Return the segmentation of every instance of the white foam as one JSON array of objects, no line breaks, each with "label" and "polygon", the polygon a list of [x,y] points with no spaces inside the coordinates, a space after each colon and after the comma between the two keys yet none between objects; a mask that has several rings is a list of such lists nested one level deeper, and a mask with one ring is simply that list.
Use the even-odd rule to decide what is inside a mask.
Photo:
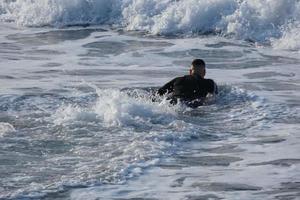
[{"label": "white foam", "polygon": [[167,102],[157,103],[151,102],[151,99],[139,98],[133,98],[129,96],[125,93],[118,90],[110,90],[106,90],[98,91],[99,98],[96,104],[93,109],[97,114],[103,121],[105,125],[110,126],[135,125],[142,124],[146,125],[148,123],[153,119],[162,120],[168,120],[168,122],[171,122],[175,115],[175,110],[168,105],[167,106]]},{"label": "white foam", "polygon": [[[77,93],[68,101],[56,110],[50,118],[46,117],[47,123],[43,125],[47,130],[41,129],[51,136],[55,132],[57,138],[64,138],[68,145],[64,152],[55,155],[50,152],[44,155],[45,160],[38,161],[39,172],[51,177],[34,184],[28,184],[28,180],[35,179],[34,175],[36,165],[34,161],[25,170],[30,176],[22,180],[16,180],[22,185],[22,189],[12,191],[12,197],[18,198],[23,195],[38,198],[46,194],[64,190],[64,186],[89,186],[102,183],[122,183],[130,178],[138,176],[143,173],[145,168],[154,165],[165,156],[172,155],[185,141],[190,140],[194,137],[202,136],[200,140],[205,140],[205,134],[222,135],[237,130],[246,130],[240,125],[253,127],[255,123],[264,119],[261,115],[266,111],[258,104],[251,105],[257,101],[256,97],[237,88],[220,87],[220,96],[226,107],[231,109],[221,108],[217,104],[200,109],[194,114],[189,110],[183,107],[181,111],[177,106],[170,106],[164,98],[162,102],[152,102],[149,92],[142,89],[135,90],[101,89],[92,84],[86,84],[96,91],[89,93]],[[56,166],[61,166],[66,170],[52,172],[48,175],[49,169],[56,169]],[[7,198],[6,194],[1,194],[3,198]],[[63,143],[59,142],[59,148]],[[209,112],[212,116],[204,113]],[[47,100],[45,104],[51,102]]]},{"label": "white foam", "polygon": [[196,0],[176,1],[172,1],[156,1],[155,5],[148,6],[150,9],[145,12],[145,1],[133,1],[133,4],[123,9],[123,16],[127,23],[127,29],[132,30],[143,30],[148,31],[154,34],[170,34],[183,33],[202,32],[215,31],[217,25],[222,18],[222,15],[233,13],[236,2],[233,0],[225,0],[227,1],[220,0],[202,1]]},{"label": "white foam", "polygon": [[67,122],[75,119],[77,115],[81,112],[81,109],[78,107],[70,105],[64,105],[57,109],[54,115],[53,116],[54,120],[54,124],[58,125],[62,125]]},{"label": "white foam", "polygon": [[112,12],[112,6],[117,4],[116,1],[106,0],[93,0],[89,1],[81,0],[66,0],[62,1],[58,0],[18,0],[14,1],[2,1],[0,7],[3,13],[2,19],[15,21],[19,25],[31,26],[35,26],[56,25],[54,26],[68,25],[85,24],[102,23],[110,20]]},{"label": "white foam", "polygon": [[27,26],[63,26],[89,24],[113,24],[118,26],[122,26],[127,30],[141,30],[153,34],[179,34],[204,33],[210,32],[219,33],[223,35],[234,35],[234,37],[241,39],[248,39],[260,42],[267,43],[271,41],[275,48],[293,49],[299,49],[300,44],[299,40],[300,2],[296,0],[218,0],[211,0],[207,1],[195,0],[176,1],[172,0],[68,0],[61,1],[57,0],[27,0],[5,1],[2,0],[0,4],[0,21],[12,21],[20,25]]},{"label": "white foam", "polygon": [[8,123],[0,122],[0,137],[1,137],[10,132],[16,131],[15,130],[14,126]]},{"label": "white foam", "polygon": [[297,8],[299,2],[292,0],[279,0],[275,1],[269,0],[265,1],[259,0],[255,0],[251,1],[243,1],[240,3],[238,8],[232,15],[224,16],[224,21],[226,24],[227,33],[233,33],[242,38],[247,38],[255,40],[261,40],[263,41],[271,37],[275,37],[280,36],[280,28],[285,25],[291,20],[299,20],[297,12],[300,12]]},{"label": "white foam", "polygon": [[142,96],[142,90],[137,91],[136,95],[140,92],[141,96],[134,97],[117,89],[100,89],[95,86],[87,84],[95,89],[98,96],[97,100],[94,104],[87,107],[81,107],[76,105],[68,104],[60,106],[53,115],[54,125],[63,125],[77,121],[94,122],[96,121],[103,124],[105,127],[136,126],[144,125],[146,126],[156,122],[152,121],[155,120],[161,124],[173,124],[179,106],[171,106],[165,98],[160,102],[152,102],[149,96]]},{"label": "white foam", "polygon": [[283,33],[283,35],[281,38],[277,39],[271,39],[272,45],[275,49],[280,49],[295,50],[299,50],[300,52],[300,24],[297,25],[293,24],[292,27],[287,28]]}]

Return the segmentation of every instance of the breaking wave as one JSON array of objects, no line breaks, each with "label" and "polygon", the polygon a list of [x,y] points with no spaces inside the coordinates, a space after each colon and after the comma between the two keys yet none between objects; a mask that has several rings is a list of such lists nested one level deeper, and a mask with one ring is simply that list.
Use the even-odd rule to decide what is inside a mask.
[{"label": "breaking wave", "polygon": [[151,34],[166,35],[193,35],[213,33],[249,40],[256,42],[271,44],[276,48],[298,50],[300,47],[299,37],[300,33],[300,0],[294,0],[199,0],[96,0],[1,0],[0,5],[0,21],[13,22],[23,26],[35,26],[33,27],[48,26],[63,27],[77,25],[98,25],[107,24],[117,26],[130,31],[144,31]]}]

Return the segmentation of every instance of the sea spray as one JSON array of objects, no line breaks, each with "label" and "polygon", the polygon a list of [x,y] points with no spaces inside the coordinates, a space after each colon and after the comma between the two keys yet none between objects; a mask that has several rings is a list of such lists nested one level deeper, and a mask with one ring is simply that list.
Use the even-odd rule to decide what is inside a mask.
[{"label": "sea spray", "polygon": [[1,137],[7,134],[7,133],[15,131],[15,130],[14,126],[8,123],[6,123],[0,122],[0,137]]},{"label": "sea spray", "polygon": [[2,10],[2,15],[0,18],[3,20],[13,21],[20,25],[37,27],[40,26],[59,26],[57,27],[65,26],[108,23],[113,17],[114,7],[118,5],[117,1],[105,0],[66,0],[62,1],[58,0],[20,0],[12,1],[8,0],[3,2],[0,7],[0,10]]},{"label": "sea spray", "polygon": [[300,2],[296,0],[256,0],[252,1],[244,0],[211,0],[207,1],[195,0],[176,1],[172,0],[123,0],[119,1],[115,0],[67,0],[63,1],[55,0],[18,0],[14,1],[8,0],[2,0],[0,6],[0,20],[15,23],[24,26],[50,26],[61,27],[77,25],[95,25],[108,24],[123,28],[128,31],[144,31],[151,34],[168,35],[189,34],[193,36],[197,35],[213,33],[228,36],[233,36],[239,39],[248,40],[265,44],[272,44],[277,48],[294,49],[299,49],[299,44],[298,35],[300,16]]}]

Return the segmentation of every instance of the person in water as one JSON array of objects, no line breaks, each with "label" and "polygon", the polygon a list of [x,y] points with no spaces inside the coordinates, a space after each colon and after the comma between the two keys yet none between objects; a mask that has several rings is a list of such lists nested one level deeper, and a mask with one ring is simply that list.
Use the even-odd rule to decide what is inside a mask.
[{"label": "person in water", "polygon": [[211,79],[205,79],[206,72],[206,68],[205,63],[202,59],[194,59],[191,65],[190,71],[190,75],[186,75],[181,77],[177,77],[172,80],[164,85],[163,87],[159,88],[158,93],[161,96],[166,94],[170,94],[169,100],[171,104],[177,104],[179,101],[185,103],[187,106],[195,108],[203,104],[208,94],[214,95],[218,93],[217,84]]}]

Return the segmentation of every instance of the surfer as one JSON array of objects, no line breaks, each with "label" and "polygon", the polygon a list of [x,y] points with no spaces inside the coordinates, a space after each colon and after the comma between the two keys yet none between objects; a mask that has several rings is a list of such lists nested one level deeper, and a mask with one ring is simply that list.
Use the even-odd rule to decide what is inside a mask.
[{"label": "surfer", "polygon": [[211,79],[205,79],[206,72],[206,68],[205,63],[202,59],[195,59],[192,63],[190,69],[190,75],[186,75],[181,77],[177,77],[167,83],[157,91],[159,95],[171,94],[168,98],[171,104],[177,104],[179,101],[185,103],[187,106],[195,108],[203,104],[208,95],[209,94],[215,96],[218,92],[217,86],[215,82]]}]

